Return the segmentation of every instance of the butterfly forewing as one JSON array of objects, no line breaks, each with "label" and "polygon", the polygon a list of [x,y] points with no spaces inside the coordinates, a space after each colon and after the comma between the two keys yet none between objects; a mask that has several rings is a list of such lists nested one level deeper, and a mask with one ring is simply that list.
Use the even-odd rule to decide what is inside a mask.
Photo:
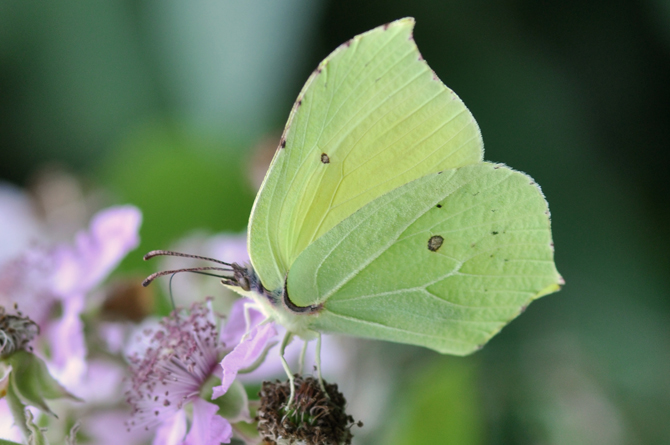
[{"label": "butterfly forewing", "polygon": [[402,185],[431,173],[479,162],[483,155],[483,146],[476,122],[461,100],[439,80],[421,57],[412,37],[414,19],[402,19],[358,36],[341,46],[322,62],[306,83],[292,111],[279,147],[254,206],[249,227],[249,247],[252,264],[267,289],[280,289],[293,263],[303,250],[361,207]]}]

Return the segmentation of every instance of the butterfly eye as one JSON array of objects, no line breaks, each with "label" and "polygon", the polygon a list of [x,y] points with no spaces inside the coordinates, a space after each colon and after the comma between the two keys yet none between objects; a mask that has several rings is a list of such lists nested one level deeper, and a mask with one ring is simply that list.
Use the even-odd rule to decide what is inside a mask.
[{"label": "butterfly eye", "polygon": [[244,272],[244,271],[240,269],[236,269],[234,273],[234,279],[237,285],[238,286],[245,291],[249,291],[251,288],[250,283],[248,277]]}]

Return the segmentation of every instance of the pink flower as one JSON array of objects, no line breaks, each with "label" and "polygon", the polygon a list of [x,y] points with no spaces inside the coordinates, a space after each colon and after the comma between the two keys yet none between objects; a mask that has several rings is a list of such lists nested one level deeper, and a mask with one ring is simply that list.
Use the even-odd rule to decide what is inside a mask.
[{"label": "pink flower", "polygon": [[[17,258],[0,265],[0,306],[11,307],[17,304],[21,310],[39,325],[42,333],[41,338],[48,343],[51,354],[49,365],[55,376],[68,388],[74,389],[86,371],[86,349],[83,336],[83,324],[80,318],[87,294],[101,283],[130,250],[134,249],[139,243],[138,231],[141,221],[141,212],[133,206],[118,206],[101,211],[93,217],[88,231],[83,231],[77,234],[73,245],[63,244],[50,248],[34,247],[27,250]],[[61,315],[53,317],[54,309],[59,307]]]},{"label": "pink flower", "polygon": [[[190,444],[217,445],[222,442],[227,443],[232,439],[232,427],[228,421],[217,414],[218,406],[204,400],[200,396],[203,386],[216,370],[221,356],[224,352],[224,346],[219,340],[219,333],[210,307],[195,303],[188,312],[174,313],[161,321],[157,330],[145,332],[147,341],[144,350],[129,356],[132,378],[130,387],[126,393],[128,401],[133,408],[132,418],[128,423],[128,427],[158,428],[153,443],[157,445],[186,445]],[[185,406],[191,403],[193,410],[189,429]]]}]

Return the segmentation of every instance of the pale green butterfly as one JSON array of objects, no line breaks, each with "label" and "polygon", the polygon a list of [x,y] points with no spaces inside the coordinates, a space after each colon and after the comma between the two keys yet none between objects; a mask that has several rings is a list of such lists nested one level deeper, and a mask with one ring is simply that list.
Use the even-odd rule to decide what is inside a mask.
[{"label": "pale green butterfly", "polygon": [[292,109],[279,146],[253,206],[248,228],[249,267],[234,265],[235,275],[223,283],[256,301],[268,317],[288,329],[283,347],[293,334],[308,340],[326,332],[421,345],[446,354],[465,355],[477,350],[536,299],[558,290],[564,282],[555,268],[548,207],[540,188],[529,176],[499,164],[483,162],[483,143],[477,122],[458,96],[441,82],[422,57],[412,37],[414,18],[404,18],[354,37],[333,51],[309,77]]}]

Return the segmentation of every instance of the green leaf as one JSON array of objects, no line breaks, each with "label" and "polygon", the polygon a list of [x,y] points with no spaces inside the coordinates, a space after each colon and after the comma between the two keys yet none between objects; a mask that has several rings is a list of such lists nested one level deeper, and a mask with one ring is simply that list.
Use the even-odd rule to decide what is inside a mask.
[{"label": "green leaf", "polygon": [[6,398],[8,405],[10,411],[14,420],[15,425],[21,430],[24,437],[28,437],[30,433],[26,426],[25,405],[19,398],[15,391],[14,387],[11,383],[11,377],[10,380],[10,384],[7,389]]},{"label": "green leaf", "polygon": [[13,391],[24,405],[34,406],[49,414],[57,417],[50,409],[44,399],[70,398],[76,400],[80,400],[71,394],[64,388],[50,375],[44,362],[36,356],[26,351],[17,351],[8,360],[14,370],[10,375],[10,385]]},{"label": "green leaf", "polygon": [[0,440],[0,445],[22,445],[22,444],[15,442],[7,440],[1,439]]}]

